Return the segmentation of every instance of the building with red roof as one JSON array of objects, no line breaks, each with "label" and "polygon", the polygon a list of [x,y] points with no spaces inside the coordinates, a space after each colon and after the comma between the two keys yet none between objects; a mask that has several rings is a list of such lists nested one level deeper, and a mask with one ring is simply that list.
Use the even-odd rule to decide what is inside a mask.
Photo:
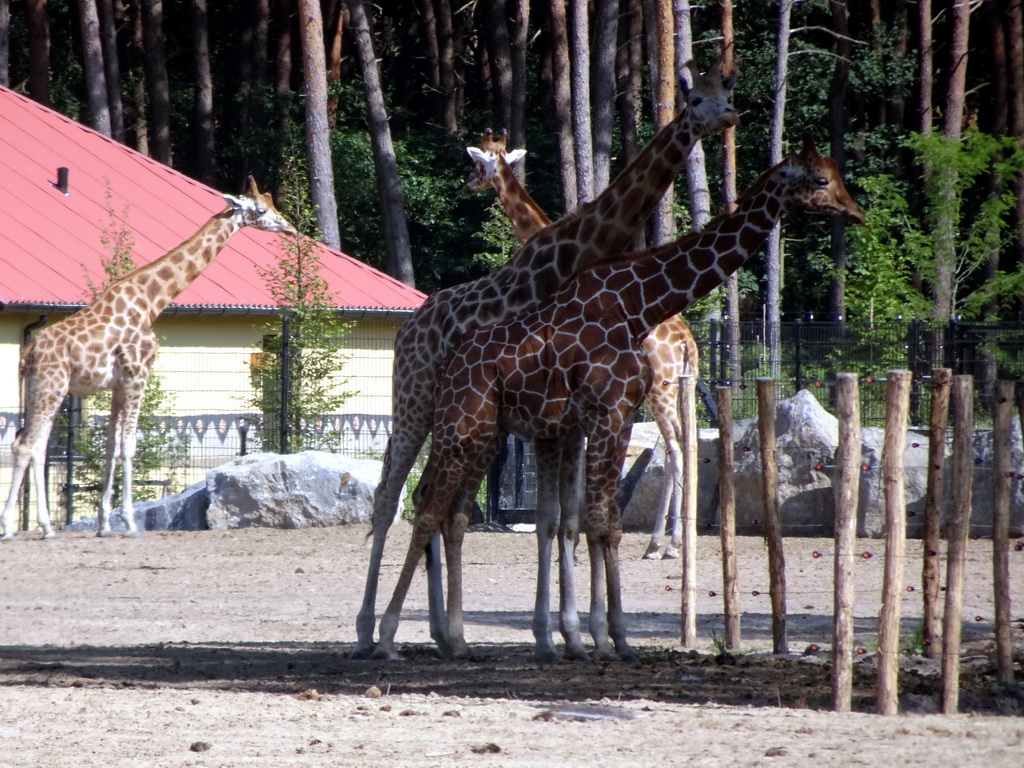
[{"label": "building with red roof", "polygon": [[[16,415],[21,411],[17,366],[20,349],[35,328],[75,311],[89,301],[90,285],[101,285],[105,278],[100,259],[111,257],[103,237],[123,231],[130,234],[135,263],[149,263],[196,232],[224,203],[221,193],[6,88],[0,87],[0,414],[0,452],[7,461]],[[194,438],[244,410],[252,356],[261,352],[264,335],[275,332],[280,314],[257,268],[270,268],[280,255],[280,236],[246,227],[235,235],[211,265],[172,304],[154,326],[162,347],[154,370],[175,400],[173,416],[191,426]],[[361,429],[372,419],[377,426],[372,444],[377,448],[385,436],[390,409],[392,344],[400,323],[426,299],[423,294],[341,252],[319,244],[322,273],[341,313],[354,323],[346,339],[345,389],[353,394],[337,417],[339,429],[354,419]]]}]

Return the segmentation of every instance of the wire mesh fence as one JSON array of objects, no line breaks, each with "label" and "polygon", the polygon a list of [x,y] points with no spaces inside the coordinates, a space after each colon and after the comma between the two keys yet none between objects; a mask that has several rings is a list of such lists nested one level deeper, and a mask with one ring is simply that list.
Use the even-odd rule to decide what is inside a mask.
[{"label": "wire mesh fence", "polygon": [[[765,323],[692,322],[700,353],[698,413],[701,427],[716,427],[713,392],[716,386],[732,386],[735,419],[756,417],[756,378],[774,378],[778,400],[804,389],[812,392],[826,410],[833,410],[835,374],[849,370],[861,375],[862,423],[866,426],[884,425],[885,372],[892,369],[910,369],[914,378],[910,417],[913,425],[926,424],[930,402],[930,371],[937,366],[976,376],[976,424],[984,428],[991,412],[992,383],[998,379],[1024,380],[1024,325],[957,323],[936,325],[916,321],[864,324],[807,321],[782,323],[777,330],[778,347],[769,347]],[[197,350],[161,352],[161,365],[176,385],[172,395],[178,409],[151,415],[140,424],[140,442],[149,445],[146,460],[138,462],[135,485],[137,500],[173,494],[205,478],[207,471],[240,455],[262,451],[311,447],[361,458],[381,458],[390,434],[390,350],[378,349],[385,337],[368,345],[363,338],[348,353],[375,359],[369,387],[374,395],[352,398],[339,412],[307,414],[296,420],[285,409],[268,412],[254,410],[256,378],[225,367],[223,355]],[[45,471],[51,513],[56,521],[95,515],[99,484],[95,458],[82,453],[82,433],[101,435],[108,415],[101,410],[84,411],[80,398],[68,397],[49,440]],[[535,507],[535,472],[530,447],[512,442],[489,481],[489,516],[500,518],[503,510],[518,518]],[[0,404],[0,477],[10,480],[11,444],[22,417],[18,403]],[[23,521],[27,524],[31,489],[22,499]],[[283,378],[275,383],[287,393],[290,382]],[[648,419],[642,408],[637,418]]]}]

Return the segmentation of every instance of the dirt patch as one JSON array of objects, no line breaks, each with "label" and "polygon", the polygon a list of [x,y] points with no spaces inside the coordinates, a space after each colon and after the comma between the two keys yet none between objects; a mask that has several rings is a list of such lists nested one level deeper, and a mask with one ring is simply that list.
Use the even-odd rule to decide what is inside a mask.
[{"label": "dirt patch", "polygon": [[[151,533],[140,539],[99,540],[89,534],[64,534],[55,542],[26,535],[0,548],[0,702],[0,766],[539,765],[776,764],[854,765],[864,763],[1019,765],[1024,742],[1024,684],[997,686],[992,659],[991,543],[971,541],[968,559],[960,716],[936,715],[940,683],[935,662],[909,661],[901,677],[901,717],[873,716],[875,671],[872,659],[884,555],[882,542],[861,540],[857,565],[856,630],[864,654],[855,675],[854,714],[830,713],[831,541],[786,538],[790,657],[772,656],[765,546],[759,538],[739,539],[744,645],[733,657],[716,658],[713,637],[722,635],[720,562],[717,538],[700,537],[698,650],[679,650],[679,562],[641,560],[647,537],[627,534],[622,547],[624,596],[637,663],[535,663],[530,628],[535,565],[535,542],[529,534],[472,533],[466,544],[466,632],[474,658],[457,663],[439,659],[428,641],[422,575],[415,580],[398,635],[404,659],[395,663],[350,659],[368,552],[365,525],[319,530]],[[408,539],[408,525],[396,525],[386,554],[380,606],[388,596]],[[910,589],[902,606],[908,646],[920,621],[921,591]],[[1011,551],[1015,614],[1024,599],[1024,551]],[[908,543],[907,586],[919,587],[920,545]],[[586,569],[580,569],[581,606],[586,604]]]}]

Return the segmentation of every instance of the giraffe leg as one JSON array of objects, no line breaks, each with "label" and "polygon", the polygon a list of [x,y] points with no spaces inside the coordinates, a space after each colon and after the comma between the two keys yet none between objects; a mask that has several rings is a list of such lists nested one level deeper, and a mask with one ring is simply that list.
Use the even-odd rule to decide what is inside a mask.
[{"label": "giraffe leg", "polygon": [[44,468],[46,447],[56,414],[64,395],[50,394],[36,394],[30,386],[26,386],[26,402],[33,403],[27,410],[25,426],[13,444],[14,462],[10,492],[0,520],[2,527],[2,540],[10,541],[15,537],[13,520],[20,490],[30,466],[36,490],[37,521],[43,531],[44,538],[55,538],[48,511]]},{"label": "giraffe leg", "polygon": [[560,491],[561,513],[558,538],[559,544],[560,607],[559,612],[559,626],[565,645],[565,655],[568,659],[584,661],[590,658],[583,644],[575,590],[575,550],[579,537],[579,517],[582,499],[583,479],[583,451],[584,437],[582,432],[574,432],[565,438],[562,443],[563,451],[561,466]]},{"label": "giraffe leg", "polygon": [[374,654],[373,634],[376,623],[376,602],[381,566],[387,535],[397,512],[402,487],[417,458],[420,449],[430,430],[429,422],[421,419],[414,424],[406,425],[396,420],[385,453],[381,479],[375,491],[372,524],[372,541],[362,604],[356,620],[357,642],[353,658],[368,658]]},{"label": "giraffe leg", "polygon": [[673,534],[672,543],[666,547],[663,559],[671,559],[678,558],[679,534],[677,527],[680,499],[679,491],[682,481],[682,458],[680,442],[681,428],[679,424],[677,403],[678,397],[678,386],[672,386],[663,391],[652,392],[648,399],[648,404],[654,416],[665,447],[666,457],[664,467],[664,478],[652,535],[643,559],[656,559],[661,548],[661,541],[666,529],[666,522],[671,521]]},{"label": "giraffe leg", "polygon": [[133,468],[137,447],[137,429],[141,406],[148,377],[148,369],[143,375],[134,377],[126,386],[126,393],[119,424],[120,436],[120,455],[122,464],[123,486],[121,516],[127,527],[127,536],[136,537],[140,536],[135,519],[133,500]]},{"label": "giraffe leg", "polygon": [[538,496],[536,515],[536,530],[538,553],[537,584],[532,628],[535,639],[535,655],[540,661],[551,662],[558,659],[552,638],[551,603],[551,571],[553,543],[558,534],[559,520],[559,485],[560,447],[557,441],[547,440],[536,440],[534,444],[537,470]]},{"label": "giraffe leg", "polygon": [[105,481],[100,503],[98,522],[97,536],[103,538],[111,538],[116,535],[112,530],[110,524],[117,460],[121,450],[121,431],[119,427],[122,418],[124,391],[116,387],[111,394],[111,407],[105,444],[104,473]]}]

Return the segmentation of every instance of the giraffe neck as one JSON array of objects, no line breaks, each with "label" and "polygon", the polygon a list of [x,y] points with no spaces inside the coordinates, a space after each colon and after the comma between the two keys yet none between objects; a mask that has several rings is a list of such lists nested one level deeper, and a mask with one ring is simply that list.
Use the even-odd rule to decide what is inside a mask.
[{"label": "giraffe neck", "polygon": [[581,269],[600,262],[621,257],[632,238],[651,214],[683,166],[686,158],[700,138],[700,131],[696,130],[690,108],[685,106],[676,118],[661,130],[627,168],[597,197],[557,221],[524,246],[508,264],[509,269],[524,272],[523,278],[535,280],[538,298],[543,298]]},{"label": "giraffe neck", "polygon": [[242,225],[241,218],[232,214],[230,210],[214,216],[189,238],[156,260],[136,270],[111,284],[92,304],[98,309],[107,306],[112,307],[116,315],[130,315],[129,323],[141,326],[151,325],[167,305],[191,284],[213,260]]},{"label": "giraffe neck", "polygon": [[523,244],[542,229],[550,225],[551,221],[525,189],[508,163],[503,158],[498,160],[498,169],[492,180],[492,185],[495,189],[506,214],[513,225],[517,237]]},{"label": "giraffe neck", "polygon": [[716,216],[700,233],[691,233],[673,242],[633,255],[613,264],[598,268],[591,273],[609,289],[617,291],[635,338],[642,338],[667,319],[675,316],[722,283],[762,246],[787,207],[786,185],[768,171],[743,195],[734,211]]}]

